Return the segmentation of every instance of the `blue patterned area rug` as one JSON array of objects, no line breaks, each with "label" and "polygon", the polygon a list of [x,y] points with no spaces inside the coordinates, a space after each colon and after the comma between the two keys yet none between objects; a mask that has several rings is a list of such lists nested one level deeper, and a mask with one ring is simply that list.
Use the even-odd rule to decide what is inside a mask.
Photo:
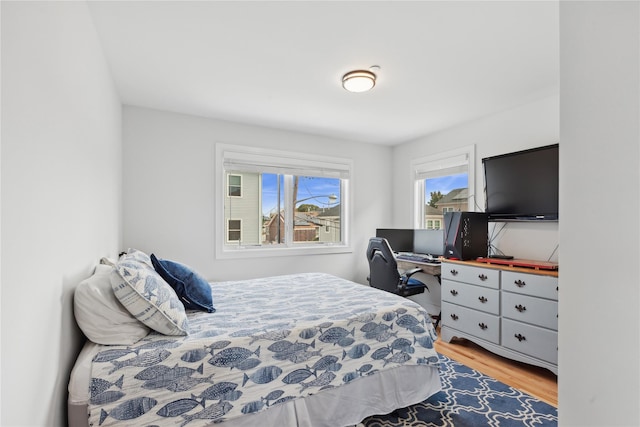
[{"label": "blue patterned area rug", "polygon": [[366,427],[398,427],[402,426],[421,427],[431,426],[436,427],[478,427],[483,426],[520,427],[524,426],[541,427],[557,426],[557,409],[550,405],[444,356],[440,354],[442,390],[421,403],[398,410],[391,414],[380,416],[369,417],[362,422]]}]

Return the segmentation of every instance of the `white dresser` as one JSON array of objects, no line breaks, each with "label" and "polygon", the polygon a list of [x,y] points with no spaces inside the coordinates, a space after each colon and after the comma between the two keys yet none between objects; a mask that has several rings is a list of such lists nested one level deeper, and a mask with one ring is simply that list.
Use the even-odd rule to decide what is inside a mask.
[{"label": "white dresser", "polygon": [[441,338],[448,343],[455,337],[468,339],[496,354],[519,361],[546,368],[557,374],[558,275],[556,271],[551,271],[495,265],[470,261],[445,260],[441,267],[442,290],[441,321]]}]

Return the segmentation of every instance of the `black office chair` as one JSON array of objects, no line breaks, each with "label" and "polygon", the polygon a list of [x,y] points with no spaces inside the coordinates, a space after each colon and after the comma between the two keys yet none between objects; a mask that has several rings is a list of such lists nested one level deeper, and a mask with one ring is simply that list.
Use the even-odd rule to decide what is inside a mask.
[{"label": "black office chair", "polygon": [[417,280],[410,277],[423,269],[419,268],[413,268],[401,274],[398,269],[396,260],[390,247],[386,239],[377,237],[370,238],[366,254],[369,265],[370,273],[368,279],[370,286],[406,297],[424,292],[427,285]]}]

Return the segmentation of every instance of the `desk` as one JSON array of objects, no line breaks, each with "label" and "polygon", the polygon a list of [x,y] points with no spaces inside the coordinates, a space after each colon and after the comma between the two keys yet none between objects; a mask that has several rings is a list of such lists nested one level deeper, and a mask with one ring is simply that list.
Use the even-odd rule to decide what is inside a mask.
[{"label": "desk", "polygon": [[[404,270],[408,270],[412,268],[421,268],[423,273],[434,276],[438,281],[441,286],[441,264],[420,262],[400,259],[396,259],[396,261],[398,268]],[[437,328],[439,324],[441,317],[441,312],[436,316],[431,316],[435,318],[435,327]]]},{"label": "desk", "polygon": [[439,279],[441,272],[441,264],[420,262],[401,259],[396,259],[397,264],[400,269],[406,270],[417,267],[422,269],[424,273],[437,277]]}]

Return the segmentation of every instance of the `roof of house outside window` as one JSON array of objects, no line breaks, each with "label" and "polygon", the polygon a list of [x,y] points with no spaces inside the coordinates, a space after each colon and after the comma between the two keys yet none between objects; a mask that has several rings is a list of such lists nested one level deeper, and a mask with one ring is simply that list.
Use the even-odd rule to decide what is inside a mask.
[{"label": "roof of house outside window", "polygon": [[438,204],[456,203],[465,202],[468,198],[468,193],[467,188],[457,188],[459,189],[454,189],[450,191],[450,192],[443,196],[443,198],[438,201]]}]

